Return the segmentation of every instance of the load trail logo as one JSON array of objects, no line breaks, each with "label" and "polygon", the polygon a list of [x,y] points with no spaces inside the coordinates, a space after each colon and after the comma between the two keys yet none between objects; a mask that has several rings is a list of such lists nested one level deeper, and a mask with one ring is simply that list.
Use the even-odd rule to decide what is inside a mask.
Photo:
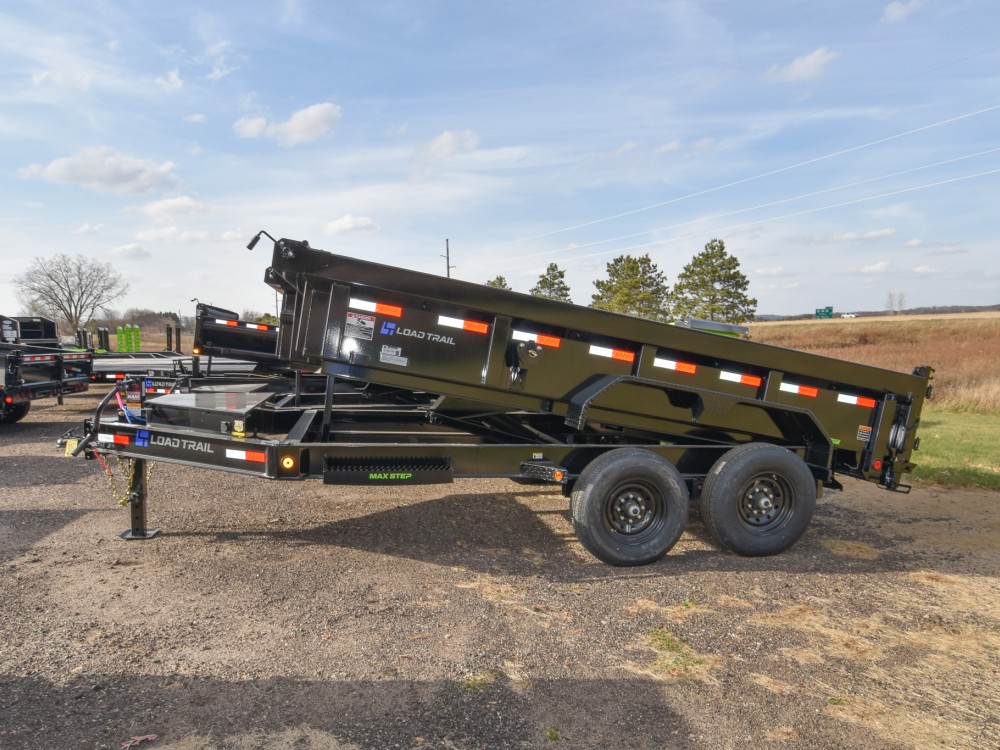
[{"label": "load trail logo", "polygon": [[403,327],[399,327],[396,323],[389,321],[385,321],[382,325],[380,330],[381,334],[391,336],[395,335],[412,337],[415,338],[455,346],[454,337]]}]

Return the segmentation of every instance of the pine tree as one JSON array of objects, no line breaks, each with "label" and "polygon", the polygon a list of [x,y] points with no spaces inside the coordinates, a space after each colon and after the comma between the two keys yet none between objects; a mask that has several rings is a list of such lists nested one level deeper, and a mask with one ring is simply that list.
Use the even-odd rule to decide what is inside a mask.
[{"label": "pine tree", "polygon": [[678,276],[672,296],[673,315],[678,318],[692,317],[727,323],[739,324],[753,319],[756,311],[757,300],[746,295],[750,280],[740,271],[739,259],[726,253],[724,242],[718,239],[713,239],[705,245],[705,249],[691,260]]},{"label": "pine tree", "polygon": [[669,289],[664,275],[647,254],[638,258],[628,255],[620,256],[607,264],[607,280],[596,280],[594,284],[598,291],[592,297],[592,307],[655,320],[665,320],[669,307]]},{"label": "pine tree", "polygon": [[571,303],[570,288],[564,279],[565,271],[559,269],[557,263],[549,263],[545,272],[541,274],[535,286],[529,290],[532,295]]},{"label": "pine tree", "polygon": [[485,286],[493,288],[508,290],[512,290],[503,275],[498,275],[493,279],[485,282]]}]

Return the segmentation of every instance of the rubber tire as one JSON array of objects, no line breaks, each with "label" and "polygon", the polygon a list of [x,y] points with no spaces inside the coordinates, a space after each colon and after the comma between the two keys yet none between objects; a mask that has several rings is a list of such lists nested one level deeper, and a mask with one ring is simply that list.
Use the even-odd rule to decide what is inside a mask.
[{"label": "rubber tire", "polygon": [[[617,566],[636,566],[652,563],[662,558],[677,541],[687,526],[690,499],[686,484],[677,469],[664,458],[639,448],[623,448],[604,453],[585,467],[573,488],[571,499],[572,523],[577,536],[586,549],[603,562]],[[647,528],[635,534],[634,538],[614,528],[609,518],[615,499],[628,490],[643,492],[656,507]]]},{"label": "rubber tire", "polygon": [[30,411],[31,401],[25,401],[12,405],[6,409],[0,410],[0,423],[7,424],[17,422],[24,418]]},{"label": "rubber tire", "polygon": [[[744,556],[764,556],[780,553],[795,544],[807,529],[815,510],[817,491],[816,480],[803,460],[787,449],[766,443],[750,443],[732,449],[722,456],[706,477],[699,502],[700,513],[703,521],[714,539],[729,550]],[[766,527],[755,528],[741,517],[740,506],[743,494],[756,479],[781,486],[788,509]]]}]

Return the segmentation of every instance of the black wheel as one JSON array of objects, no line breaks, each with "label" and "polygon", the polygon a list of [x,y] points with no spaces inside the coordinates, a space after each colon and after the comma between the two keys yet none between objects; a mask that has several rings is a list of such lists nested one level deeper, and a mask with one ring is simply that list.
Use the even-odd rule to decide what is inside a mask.
[{"label": "black wheel", "polygon": [[713,537],[722,545],[739,554],[750,556],[761,556],[779,553],[793,545],[807,529],[815,509],[817,489],[816,481],[805,462],[793,453],[781,447],[762,443],[750,443],[730,450],[713,466],[705,481],[699,504],[702,518]]},{"label": "black wheel", "polygon": [[615,450],[602,454],[583,470],[573,489],[571,503],[573,527],[580,541],[591,553],[604,562],[620,566],[633,566],[651,563],[663,557],[681,536],[687,524],[688,516],[689,494],[683,479],[675,467],[663,458],[642,449],[630,448]]},{"label": "black wheel", "polygon": [[30,410],[31,401],[25,401],[17,404],[6,406],[0,410],[0,423],[13,423],[19,421],[25,417]]}]

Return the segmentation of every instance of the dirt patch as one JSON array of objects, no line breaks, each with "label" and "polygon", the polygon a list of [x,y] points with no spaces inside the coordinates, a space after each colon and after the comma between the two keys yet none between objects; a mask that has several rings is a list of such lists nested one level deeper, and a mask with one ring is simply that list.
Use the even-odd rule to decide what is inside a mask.
[{"label": "dirt patch", "polygon": [[131,738],[157,735],[137,748],[186,750],[272,748],[745,748],[979,748],[1000,746],[1000,548],[997,493],[918,487],[905,496],[857,482],[821,500],[811,530],[790,552],[771,558],[744,559],[715,549],[696,520],[663,562],[638,569],[613,569],[589,557],[572,535],[565,499],[555,493],[493,480],[400,490],[280,483],[158,464],[151,479],[150,520],[164,532],[153,541],[126,543],[116,537],[129,523],[96,463],[58,458],[53,441],[95,403],[90,396],[69,398],[65,407],[40,403],[25,421],[0,431],[0,747],[118,748]]}]

